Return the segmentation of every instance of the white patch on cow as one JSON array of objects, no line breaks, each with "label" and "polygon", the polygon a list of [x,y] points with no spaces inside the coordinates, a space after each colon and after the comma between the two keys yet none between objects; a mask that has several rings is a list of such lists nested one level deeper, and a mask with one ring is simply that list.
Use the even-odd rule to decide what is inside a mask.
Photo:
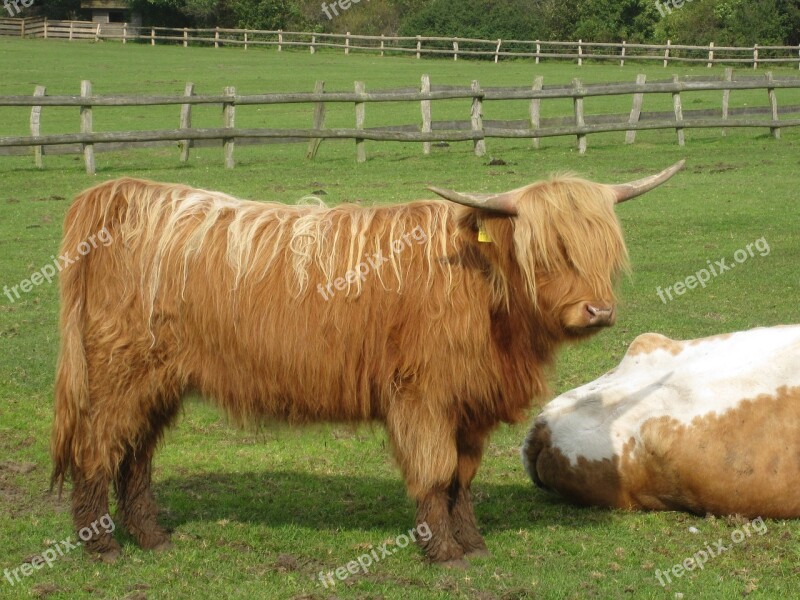
[{"label": "white patch on cow", "polygon": [[622,455],[624,445],[633,437],[639,443],[641,427],[647,420],[666,416],[688,425],[696,418],[711,414],[721,415],[746,400],[762,395],[775,395],[778,388],[800,386],[800,325],[783,327],[762,328],[694,341],[679,342],[681,350],[676,354],[665,348],[625,356],[618,367],[594,381],[561,395],[545,406],[537,421],[546,423],[551,431],[552,443],[575,465],[579,456],[592,460],[602,460]]}]

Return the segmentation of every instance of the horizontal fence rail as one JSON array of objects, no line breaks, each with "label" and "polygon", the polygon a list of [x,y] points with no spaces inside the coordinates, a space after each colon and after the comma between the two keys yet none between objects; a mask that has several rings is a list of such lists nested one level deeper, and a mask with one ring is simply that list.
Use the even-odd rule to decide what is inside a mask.
[{"label": "horizontal fence rail", "polygon": [[[800,78],[776,78],[769,72],[763,77],[734,78],[730,67],[721,78],[674,77],[669,81],[646,82],[646,75],[638,75],[635,83],[585,84],[576,78],[571,85],[545,86],[542,77],[536,77],[531,87],[482,88],[477,80],[469,87],[431,85],[430,77],[424,74],[419,88],[366,92],[364,82],[354,82],[354,92],[326,92],[322,81],[316,83],[314,92],[240,95],[230,86],[220,95],[196,95],[192,83],[187,84],[183,95],[160,96],[94,95],[90,81],[81,83],[81,96],[47,96],[44,86],[37,86],[32,96],[0,96],[0,107],[31,107],[30,136],[0,136],[0,154],[11,155],[27,153],[33,148],[35,164],[41,168],[44,154],[83,153],[87,172],[94,173],[94,152],[179,144],[182,162],[188,161],[191,147],[223,145],[226,167],[233,169],[235,145],[309,142],[308,158],[314,158],[323,139],[354,139],[358,162],[366,161],[365,141],[422,142],[424,154],[431,154],[433,142],[473,141],[475,154],[481,157],[486,151],[485,140],[490,138],[531,139],[535,149],[543,138],[575,135],[580,153],[586,152],[588,134],[625,132],[625,143],[634,143],[638,131],[675,129],[679,145],[685,145],[685,130],[692,129],[726,128],[768,128],[774,138],[779,139],[782,128],[800,126],[800,105],[783,105],[783,119],[779,118],[776,90],[800,89]],[[180,121],[177,129],[93,132],[92,108],[99,107],[159,106],[180,104]],[[243,128],[234,126],[237,107],[308,103],[311,128]],[[422,123],[365,128],[367,105],[384,102],[419,102]],[[79,107],[81,127],[77,133],[43,134],[44,107]],[[511,121],[483,120],[483,103],[529,99],[529,113],[525,120]],[[632,106],[630,114],[586,114],[584,100],[590,97],[632,95]],[[330,103],[348,103],[354,106],[354,128],[325,128],[325,106]],[[682,93],[721,91],[721,109],[683,110]],[[222,107],[222,127],[192,128],[192,106],[215,105]],[[434,101],[464,99],[464,121],[433,121]],[[765,90],[766,102],[762,107],[729,108],[732,90]],[[542,100],[572,99],[573,116],[541,119]],[[645,96],[652,94],[670,94],[674,111],[642,113]]]},{"label": "horizontal fence rail", "polygon": [[385,54],[413,54],[418,59],[424,56],[451,57],[455,60],[472,57],[493,59],[495,63],[507,58],[533,58],[537,64],[544,59],[569,60],[581,65],[587,60],[619,62],[622,67],[628,61],[661,62],[665,68],[671,63],[706,64],[709,68],[717,64],[750,65],[754,68],[771,64],[800,65],[800,46],[760,46],[744,47],[716,46],[713,42],[705,46],[673,44],[668,40],[666,44],[616,43],[603,42],[482,39],[456,37],[367,35],[219,28],[187,28],[145,27],[123,23],[99,23],[83,21],[49,21],[45,19],[20,19],[0,18],[0,36],[33,37],[53,39],[136,42],[152,45],[165,44],[188,46],[195,45],[231,46],[245,48],[263,46],[275,47],[279,52],[291,48],[307,49],[312,54],[321,49],[331,49],[345,52],[365,52]]}]

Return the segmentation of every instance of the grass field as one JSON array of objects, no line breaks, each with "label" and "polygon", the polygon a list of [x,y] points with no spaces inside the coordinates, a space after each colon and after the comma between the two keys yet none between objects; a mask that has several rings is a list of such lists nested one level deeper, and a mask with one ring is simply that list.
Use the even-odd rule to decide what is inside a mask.
[{"label": "grass field", "polygon": [[[316,578],[410,529],[415,510],[391,461],[382,428],[330,425],[293,429],[277,425],[256,432],[233,429],[209,404],[190,398],[177,428],[170,432],[155,461],[155,493],[162,509],[161,522],[173,531],[174,548],[166,554],[144,553],[119,531],[125,554],[115,565],[97,564],[76,550],[12,586],[0,573],[0,598],[338,598],[342,599],[703,598],[796,598],[800,559],[800,523],[767,519],[766,530],[663,588],[654,577],[720,538],[729,539],[743,521],[735,518],[705,518],[677,513],[646,514],[574,508],[535,489],[522,470],[517,451],[528,425],[501,428],[494,436],[474,486],[477,515],[492,555],[459,572],[426,567],[415,547],[400,549],[370,570],[326,590]],[[97,176],[86,176],[79,156],[45,157],[45,170],[34,169],[30,156],[0,159],[0,285],[15,286],[57,254],[63,216],[73,195],[94,183],[124,175],[185,183],[251,198],[291,202],[322,189],[327,201],[397,202],[428,196],[424,186],[434,184],[474,191],[506,190],[560,171],[573,171],[600,181],[635,179],[686,157],[688,168],[660,190],[619,208],[633,264],[633,275],[622,283],[619,324],[585,343],[565,349],[552,376],[554,394],[589,381],[615,365],[636,335],[650,330],[685,339],[752,327],[797,322],[800,296],[800,209],[798,205],[800,130],[784,130],[780,141],[764,130],[688,131],[686,148],[677,147],[674,132],[641,132],[634,146],[621,145],[622,134],[589,137],[589,153],[578,156],[573,139],[550,139],[535,151],[528,142],[487,140],[488,156],[476,159],[469,143],[449,145],[424,158],[418,145],[368,143],[368,163],[356,164],[353,142],[325,142],[315,162],[305,160],[305,144],[237,148],[237,169],[223,170],[222,149],[198,149],[184,166],[174,148],[97,155]],[[96,93],[148,92],[181,93],[187,80],[208,94],[233,84],[240,93],[311,90],[315,80],[324,79],[329,90],[349,90],[357,79],[373,89],[418,85],[421,73],[429,73],[434,83],[465,84],[477,78],[483,86],[530,85],[535,75],[545,75],[545,83],[631,81],[639,71],[653,79],[708,70],[629,66],[458,62],[336,54],[84,44],[0,39],[0,94],[31,94],[36,84],[46,85],[49,93],[78,93],[80,79],[92,79]],[[13,303],[0,295],[0,570],[11,570],[72,534],[67,501],[48,492],[48,448],[57,342],[57,286],[46,282]],[[664,303],[656,291],[671,285],[763,237],[770,248],[700,288]],[[95,110],[96,130],[177,127],[175,108]],[[311,107],[242,108],[236,125],[309,126]],[[367,125],[417,123],[418,108],[391,105],[367,110]],[[77,132],[78,109],[44,109],[43,133]],[[28,110],[0,109],[0,135],[26,135]],[[527,104],[485,105],[486,118],[526,118]],[[587,100],[587,111],[628,112],[630,99]],[[468,102],[434,104],[434,118],[467,117]],[[733,106],[766,104],[766,93],[732,94]],[[718,95],[686,96],[686,108],[719,106]],[[220,111],[209,108],[195,115],[196,126],[218,126]],[[330,113],[330,125],[352,125],[352,106]],[[544,102],[543,116],[567,114],[571,105]],[[671,109],[668,96],[646,101],[645,109]],[[798,97],[777,92],[780,104],[800,104]],[[506,165],[489,166],[490,157],[502,158]]]}]

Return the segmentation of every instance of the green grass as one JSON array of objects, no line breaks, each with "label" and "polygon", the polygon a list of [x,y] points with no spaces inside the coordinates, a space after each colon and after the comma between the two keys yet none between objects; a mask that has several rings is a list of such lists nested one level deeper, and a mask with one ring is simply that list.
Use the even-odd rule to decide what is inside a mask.
[{"label": "green grass", "polygon": [[[320,570],[332,570],[412,527],[414,511],[391,460],[382,428],[323,425],[298,430],[275,425],[257,433],[233,429],[213,407],[191,399],[156,459],[155,486],[163,524],[174,530],[175,549],[164,555],[141,551],[123,534],[124,558],[111,566],[94,563],[77,550],[12,587],[0,577],[0,598],[109,598],[327,598],[362,599],[675,598],[791,597],[797,594],[800,524],[767,520],[768,529],[663,589],[654,578],[655,569],[668,569],[719,538],[728,538],[740,523],[735,519],[708,519],[677,513],[647,514],[573,508],[533,488],[520,467],[517,450],[527,426],[503,427],[495,434],[475,483],[476,512],[493,557],[476,561],[466,572],[425,567],[416,548],[404,548],[372,569],[327,591],[313,579]],[[587,342],[564,350],[553,373],[553,394],[589,381],[615,365],[636,335],[651,330],[682,339],[798,320],[800,236],[797,196],[800,131],[786,129],[778,142],[766,130],[688,131],[686,148],[677,147],[674,132],[641,132],[634,146],[621,145],[622,134],[589,136],[589,153],[578,155],[570,138],[545,140],[537,152],[525,141],[487,140],[488,156],[476,159],[469,143],[453,144],[424,158],[418,145],[367,143],[369,162],[357,165],[352,142],[325,142],[316,161],[306,161],[304,144],[237,148],[237,169],[223,170],[221,149],[197,149],[183,166],[174,148],[97,155],[98,175],[87,177],[78,156],[45,156],[45,170],[33,169],[31,157],[4,157],[0,163],[0,285],[17,285],[57,253],[63,217],[73,195],[94,183],[124,175],[191,184],[244,197],[292,202],[321,188],[327,201],[397,202],[426,196],[428,183],[476,191],[509,189],[559,171],[574,171],[603,182],[633,179],[686,157],[687,169],[662,189],[619,208],[632,258],[633,275],[623,282],[619,324]],[[46,85],[49,93],[78,93],[80,79],[92,79],[96,93],[148,92],[181,93],[186,80],[195,82],[199,94],[234,84],[241,93],[311,90],[316,79],[325,79],[328,90],[350,89],[357,78],[373,90],[417,85],[423,72],[437,84],[528,85],[540,74],[546,83],[632,81],[638,71],[653,79],[708,70],[628,66],[474,62],[266,51],[81,44],[1,39],[4,66],[0,94],[31,94],[36,84]],[[72,533],[66,502],[48,494],[48,445],[57,336],[57,286],[42,284],[13,304],[0,297],[0,570],[12,568]],[[770,255],[756,257],[665,305],[655,291],[670,285],[762,237],[770,244]],[[97,130],[177,126],[178,110],[174,108],[95,110]],[[309,126],[311,107],[241,108],[239,125]],[[367,125],[419,122],[418,109],[403,105],[368,106]],[[44,109],[43,132],[77,132],[78,109]],[[0,109],[0,136],[27,133],[28,110]],[[485,118],[526,118],[527,104],[486,103]],[[434,103],[434,118],[466,118],[469,103]],[[629,111],[629,98],[586,101],[587,111]],[[352,106],[330,111],[329,125],[352,125]],[[733,104],[766,104],[766,93],[733,93]],[[684,96],[685,107],[717,106],[717,95]],[[219,125],[219,110],[197,111],[197,126]],[[671,109],[669,96],[645,100],[645,109]],[[572,106],[543,103],[545,117],[568,113]],[[798,97],[778,91],[780,104],[798,104]],[[490,156],[504,159],[506,166],[488,166]]]}]

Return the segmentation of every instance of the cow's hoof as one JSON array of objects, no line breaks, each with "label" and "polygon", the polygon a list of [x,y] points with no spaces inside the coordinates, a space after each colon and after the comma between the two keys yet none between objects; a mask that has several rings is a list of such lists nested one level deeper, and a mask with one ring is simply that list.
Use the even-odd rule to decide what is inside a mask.
[{"label": "cow's hoof", "polygon": [[460,558],[456,559],[452,559],[443,561],[436,563],[436,565],[447,569],[464,570],[468,568],[469,564],[464,558]]},{"label": "cow's hoof", "polygon": [[162,542],[151,548],[152,551],[159,553],[168,552],[173,548],[173,544],[170,540],[166,540]]},{"label": "cow's hoof", "polygon": [[491,553],[485,548],[479,548],[466,552],[464,557],[468,559],[483,558],[487,558],[491,556]]},{"label": "cow's hoof", "polygon": [[115,548],[104,552],[98,553],[95,555],[95,559],[106,564],[114,564],[119,558],[121,554],[120,549]]}]

